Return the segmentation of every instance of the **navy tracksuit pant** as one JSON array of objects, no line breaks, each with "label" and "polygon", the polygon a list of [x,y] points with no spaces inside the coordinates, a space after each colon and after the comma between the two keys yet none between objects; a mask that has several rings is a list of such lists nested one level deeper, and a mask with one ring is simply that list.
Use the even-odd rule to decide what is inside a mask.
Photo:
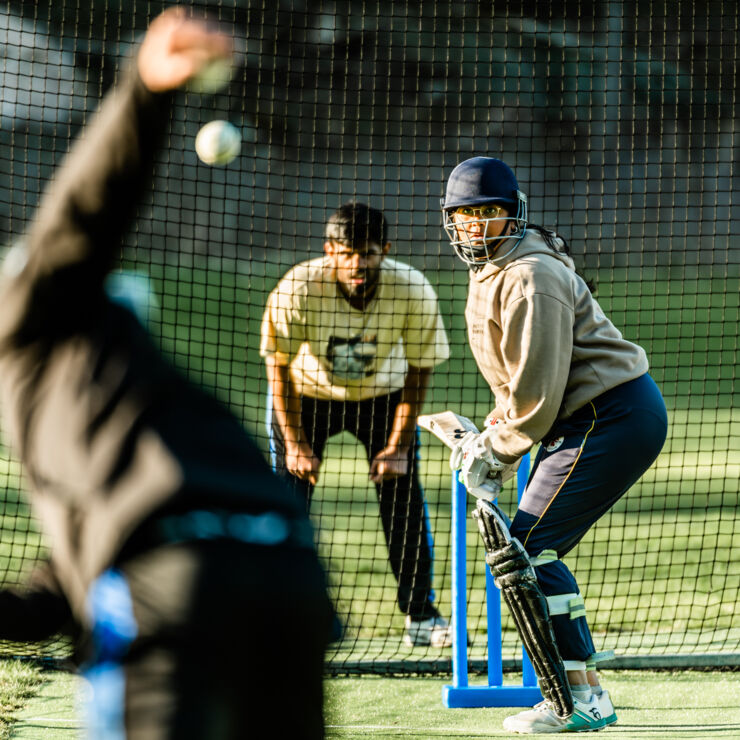
[{"label": "navy tracksuit pant", "polygon": [[[561,558],[577,545],[589,529],[642,475],[657,457],[665,441],[667,432],[667,414],[661,394],[651,377],[647,374],[604,393],[586,404],[567,419],[557,423],[543,440],[525,491],[511,526],[511,533],[521,541],[530,556],[537,556],[544,550],[555,550]],[[561,657],[567,661],[584,661],[594,653],[594,645],[585,617],[571,618],[568,613],[551,617]],[[560,559],[535,567],[538,581],[546,596],[580,593],[573,574]]]},{"label": "navy tracksuit pant", "polygon": [[[435,596],[432,584],[433,568],[433,542],[424,493],[419,477],[419,442],[418,433],[408,453],[408,473],[376,484],[381,519],[391,568],[397,582],[397,601],[400,611],[416,620],[422,620],[440,615],[434,603]],[[330,401],[301,397],[301,411],[303,428],[315,455],[322,460],[327,439],[344,431],[351,433],[366,449],[368,463],[386,446],[402,391],[357,402]],[[272,414],[271,405],[268,401],[268,423],[273,469],[288,480],[309,508],[314,488],[307,482],[289,474],[285,468],[285,452],[282,432]]]}]

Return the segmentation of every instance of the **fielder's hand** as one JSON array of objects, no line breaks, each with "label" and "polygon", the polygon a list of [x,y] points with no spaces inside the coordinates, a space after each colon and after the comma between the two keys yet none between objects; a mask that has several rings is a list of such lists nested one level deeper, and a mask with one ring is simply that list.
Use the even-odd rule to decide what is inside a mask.
[{"label": "fielder's hand", "polygon": [[321,461],[314,453],[310,445],[303,443],[291,443],[286,440],[285,447],[285,464],[288,472],[299,479],[308,481],[312,485],[317,485]]},{"label": "fielder's hand", "polygon": [[370,466],[370,480],[375,483],[381,483],[385,480],[401,476],[406,475],[408,471],[408,448],[400,448],[392,446],[388,446],[379,452],[373,459]]},{"label": "fielder's hand", "polygon": [[468,432],[457,444],[452,450],[450,457],[450,468],[460,471],[459,477],[469,493],[479,498],[494,500],[502,488],[501,471],[506,467],[493,453],[492,440],[495,436],[496,431],[494,426],[489,426],[482,433]]}]

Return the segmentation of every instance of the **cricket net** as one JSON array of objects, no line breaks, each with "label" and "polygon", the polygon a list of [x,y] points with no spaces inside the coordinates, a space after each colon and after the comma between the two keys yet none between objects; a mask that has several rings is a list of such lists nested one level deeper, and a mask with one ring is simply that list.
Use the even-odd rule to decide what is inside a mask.
[{"label": "cricket net", "polygon": [[[241,66],[228,88],[212,96],[181,93],[158,161],[155,183],[123,248],[121,268],[146,275],[157,301],[152,329],[175,364],[231,407],[269,455],[265,415],[269,404],[264,365],[259,353],[261,319],[270,292],[293,264],[322,256],[326,219],[341,204],[355,199],[382,210],[390,224],[391,258],[419,269],[437,293],[451,357],[434,369],[424,411],[454,410],[480,424],[495,403],[469,352],[464,321],[467,275],[442,231],[439,204],[449,172],[463,159],[482,153],[511,163],[528,198],[531,222],[555,227],[567,238],[580,271],[597,283],[599,304],[626,337],[644,346],[669,410],[669,437],[662,454],[641,480],[565,559],[580,582],[597,646],[659,665],[740,663],[740,417],[737,384],[740,285],[738,229],[738,4],[719,0],[554,2],[377,0],[216,0],[186,4],[235,29]],[[31,220],[41,191],[73,139],[114,80],[150,19],[165,6],[158,0],[7,0],[0,4],[0,236],[6,245],[20,236]],[[404,644],[404,627],[365,451],[348,431],[329,438],[310,511],[344,635],[329,651],[329,669],[335,672],[448,672],[449,650]],[[0,451],[0,581],[5,587],[22,583],[47,546],[29,507],[20,466],[4,446]],[[435,603],[444,617],[450,608],[450,471],[444,446],[422,432],[419,467],[434,555]],[[486,651],[483,554],[472,519],[468,527],[468,622],[473,666],[482,665]],[[210,167],[198,161],[193,144],[199,127],[213,119],[228,119],[242,132],[242,155],[227,167]],[[58,641],[42,646],[2,644],[5,654],[65,655],[69,645]],[[504,655],[514,658],[517,642],[514,627],[504,615]],[[516,493],[506,488],[500,505],[513,515]]]}]

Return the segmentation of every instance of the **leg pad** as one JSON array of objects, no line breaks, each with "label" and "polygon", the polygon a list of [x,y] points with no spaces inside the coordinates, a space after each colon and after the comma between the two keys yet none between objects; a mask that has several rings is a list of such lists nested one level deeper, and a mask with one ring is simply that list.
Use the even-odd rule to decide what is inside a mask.
[{"label": "leg pad", "polygon": [[510,534],[505,518],[495,505],[479,498],[474,515],[486,549],[486,561],[510,611],[525,648],[535,668],[543,695],[552,705],[557,715],[565,719],[573,713],[574,705],[564,666],[557,647],[551,623],[546,599],[538,583],[527,554],[520,542]]}]

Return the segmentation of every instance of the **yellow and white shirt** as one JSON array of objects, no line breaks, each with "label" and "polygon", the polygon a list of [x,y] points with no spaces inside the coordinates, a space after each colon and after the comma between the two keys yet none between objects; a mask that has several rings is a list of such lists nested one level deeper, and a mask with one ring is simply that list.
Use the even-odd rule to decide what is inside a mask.
[{"label": "yellow and white shirt", "polygon": [[364,311],[353,309],[341,292],[336,280],[336,275],[327,256],[300,263],[289,270],[269,296],[262,323],[260,355],[264,357],[271,356],[280,364],[289,365],[291,379],[299,395],[326,400],[358,401],[387,394],[403,388],[409,364],[418,368],[433,368],[449,358],[449,345],[439,310],[436,293],[421,272],[405,264],[387,258],[382,262],[379,282],[374,298]]}]

